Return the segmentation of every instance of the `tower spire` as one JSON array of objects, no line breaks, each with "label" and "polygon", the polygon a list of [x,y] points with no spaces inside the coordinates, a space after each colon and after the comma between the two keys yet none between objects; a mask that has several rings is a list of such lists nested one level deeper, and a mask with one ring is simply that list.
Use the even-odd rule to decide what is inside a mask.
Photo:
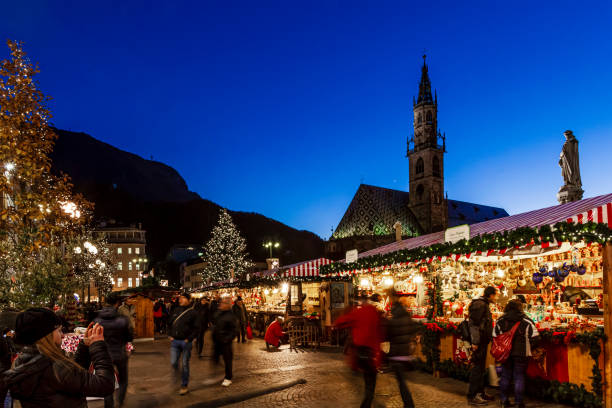
[{"label": "tower spire", "polygon": [[426,62],[426,54],[423,54],[423,60],[422,73],[420,82],[419,87],[419,91],[417,100],[417,104],[426,103],[433,103],[433,99],[431,89],[431,82],[428,75],[428,68]]}]

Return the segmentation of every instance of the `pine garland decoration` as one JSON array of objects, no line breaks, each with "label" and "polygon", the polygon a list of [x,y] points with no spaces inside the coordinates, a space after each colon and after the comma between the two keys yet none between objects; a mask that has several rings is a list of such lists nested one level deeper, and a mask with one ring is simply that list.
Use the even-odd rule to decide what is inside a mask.
[{"label": "pine garland decoration", "polygon": [[327,265],[323,265],[320,269],[320,275],[346,274],[355,270],[365,270],[384,267],[407,262],[418,262],[434,257],[442,257],[461,254],[471,254],[479,252],[485,253],[490,250],[501,250],[521,247],[527,245],[539,245],[543,243],[562,242],[575,242],[598,243],[603,244],[612,240],[612,233],[607,224],[590,222],[583,224],[577,224],[565,222],[559,222],[553,226],[546,225],[536,228],[526,227],[518,228],[514,230],[476,236],[468,240],[462,240],[455,243],[441,243],[430,246],[403,250],[361,258],[352,263],[337,262]]}]

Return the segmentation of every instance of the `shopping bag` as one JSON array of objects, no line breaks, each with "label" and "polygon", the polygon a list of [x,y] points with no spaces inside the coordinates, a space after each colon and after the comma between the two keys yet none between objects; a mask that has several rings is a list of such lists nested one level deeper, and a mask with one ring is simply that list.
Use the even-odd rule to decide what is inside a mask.
[{"label": "shopping bag", "polygon": [[253,332],[250,323],[247,325],[246,331],[247,339],[253,339]]},{"label": "shopping bag", "polygon": [[495,337],[494,337],[490,352],[494,358],[496,362],[500,363],[504,363],[508,358],[512,349],[513,338],[518,327],[521,322],[517,322],[510,331],[504,333]]}]

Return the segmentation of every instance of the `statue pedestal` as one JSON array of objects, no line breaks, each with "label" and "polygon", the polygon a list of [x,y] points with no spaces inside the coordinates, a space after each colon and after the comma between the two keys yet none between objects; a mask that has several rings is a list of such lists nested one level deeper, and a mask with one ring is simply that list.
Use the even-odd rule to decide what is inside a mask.
[{"label": "statue pedestal", "polygon": [[570,202],[581,200],[583,196],[584,191],[579,187],[569,185],[562,186],[557,194],[557,198],[560,204],[564,204]]}]

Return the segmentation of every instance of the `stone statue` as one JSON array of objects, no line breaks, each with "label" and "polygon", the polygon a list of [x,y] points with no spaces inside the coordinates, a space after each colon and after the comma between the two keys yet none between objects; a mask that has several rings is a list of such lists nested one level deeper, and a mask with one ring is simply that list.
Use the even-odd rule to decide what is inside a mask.
[{"label": "stone statue", "polygon": [[563,132],[566,139],[560,154],[559,165],[562,170],[562,176],[564,180],[564,184],[559,191],[557,195],[558,200],[561,204],[582,199],[583,194],[579,163],[578,141],[571,130]]}]

